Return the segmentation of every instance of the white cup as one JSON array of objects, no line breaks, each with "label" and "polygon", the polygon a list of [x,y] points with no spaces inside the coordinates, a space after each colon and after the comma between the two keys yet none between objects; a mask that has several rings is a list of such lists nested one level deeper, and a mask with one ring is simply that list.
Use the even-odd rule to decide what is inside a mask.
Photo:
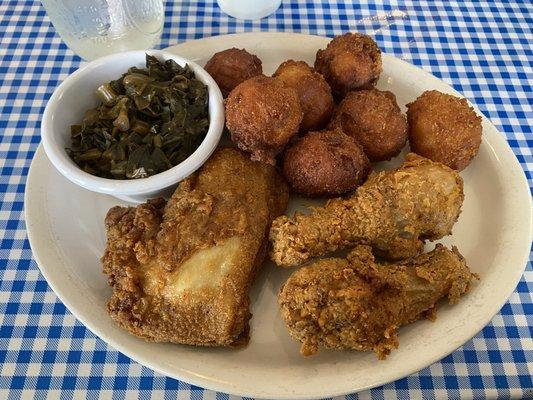
[{"label": "white cup", "polygon": [[[170,194],[177,183],[198,169],[210,156],[216,148],[221,138],[224,126],[224,105],[222,95],[215,81],[203,68],[191,61],[167,52],[155,50],[118,53],[100,58],[87,64],[66,78],[53,93],[45,109],[41,126],[41,135],[44,148],[49,159],[59,172],[72,182],[89,190],[110,195],[132,203],[141,203],[151,198],[160,197]],[[119,77],[132,66],[145,68],[146,52],[163,60],[172,59],[180,65],[188,64],[194,72],[197,79],[207,85],[209,96],[209,128],[205,138],[197,149],[186,159],[172,168],[149,177],[140,179],[123,180],[102,178],[85,172],[74,163],[65,150],[71,144],[69,130],[72,124],[78,123],[86,110],[98,104],[98,100],[93,91],[103,83]]]},{"label": "white cup", "polygon": [[281,0],[217,0],[218,4],[222,11],[231,16],[238,19],[246,19],[255,20],[263,18],[275,12],[279,7],[281,3]]}]

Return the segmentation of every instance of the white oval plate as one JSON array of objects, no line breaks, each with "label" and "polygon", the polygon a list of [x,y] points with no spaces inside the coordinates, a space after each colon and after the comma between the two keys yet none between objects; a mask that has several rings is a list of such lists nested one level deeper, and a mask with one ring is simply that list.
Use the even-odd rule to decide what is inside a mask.
[{"label": "white oval plate", "polygon": [[[453,231],[453,236],[445,238],[444,243],[457,245],[473,271],[481,274],[481,281],[455,306],[442,305],[436,322],[420,321],[400,330],[400,347],[384,361],[378,361],[373,353],[324,351],[311,358],[303,358],[298,354],[299,344],[289,337],[278,312],[276,297],[279,288],[290,272],[267,263],[254,285],[252,296],[251,340],[249,346],[240,350],[198,348],[178,345],[148,343],[117,327],[107,315],[106,305],[110,292],[99,261],[105,246],[103,219],[108,209],[119,202],[114,198],[85,190],[69,182],[53,168],[40,146],[31,165],[25,197],[27,229],[34,256],[50,286],[74,315],[92,331],[112,346],[138,362],[168,376],[210,389],[249,397],[307,399],[340,395],[384,384],[415,372],[442,358],[467,341],[483,328],[498,311],[515,288],[524,269],[531,241],[531,201],[524,173],[504,138],[485,117],[483,123],[483,140],[479,154],[464,172],[466,198],[461,216]],[[262,59],[265,73],[272,73],[281,62],[291,58],[313,62],[316,50],[327,45],[329,38],[281,33],[255,33],[214,37],[180,44],[166,50],[204,64],[213,53],[231,47],[245,48]],[[377,87],[395,92],[400,106],[413,100],[426,89],[433,89],[458,94],[449,86],[431,75],[403,61],[383,54],[384,71]],[[303,203],[295,199],[290,210]]]}]

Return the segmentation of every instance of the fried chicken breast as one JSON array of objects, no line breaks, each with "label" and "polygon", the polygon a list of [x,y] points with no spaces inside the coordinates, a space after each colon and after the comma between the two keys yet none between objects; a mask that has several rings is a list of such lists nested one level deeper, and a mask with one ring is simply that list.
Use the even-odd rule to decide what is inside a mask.
[{"label": "fried chicken breast", "polygon": [[383,360],[399,344],[396,333],[399,327],[425,317],[434,318],[436,304],[442,297],[448,297],[450,303],[455,303],[468,289],[475,275],[471,273],[464,259],[454,246],[451,251],[438,243],[432,252],[395,264],[380,264],[375,261],[369,246],[358,246],[349,254],[347,259],[334,258],[320,260],[293,273],[280,291],[279,300],[281,312],[291,336],[302,343],[301,355],[312,355],[318,351],[319,346],[335,349],[372,350]]},{"label": "fried chicken breast", "polygon": [[272,244],[271,257],[277,265],[285,267],[296,266],[311,258],[360,244],[369,244],[382,256],[389,259],[401,259],[411,257],[421,253],[424,239],[435,240],[449,234],[459,215],[464,197],[463,190],[463,181],[457,172],[442,164],[434,162],[414,154],[408,154],[403,165],[397,169],[373,174],[352,196],[346,199],[339,198],[328,201],[324,207],[313,208],[309,215],[296,214],[293,218],[282,216],[274,220],[270,233],[270,240]]},{"label": "fried chicken breast", "polygon": [[107,233],[107,247],[102,258],[103,268],[113,292],[108,304],[108,313],[117,324],[135,335],[151,341],[211,346],[232,346],[248,342],[248,322],[250,318],[248,290],[255,274],[266,254],[268,230],[273,219],[285,211],[288,200],[288,187],[272,166],[252,161],[237,149],[224,149],[217,151],[197,173],[182,181],[169,201],[157,199],[135,207],[114,207],[108,212],[105,222]]}]

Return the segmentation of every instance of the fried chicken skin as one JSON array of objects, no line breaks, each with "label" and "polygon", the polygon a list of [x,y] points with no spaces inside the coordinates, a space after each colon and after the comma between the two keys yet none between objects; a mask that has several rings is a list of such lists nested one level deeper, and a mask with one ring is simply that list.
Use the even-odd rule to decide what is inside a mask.
[{"label": "fried chicken skin", "polygon": [[273,75],[275,77],[281,80],[287,85],[296,90],[302,107],[303,115],[303,119],[300,125],[300,132],[315,131],[321,129],[327,125],[332,115],[334,108],[334,102],[330,87],[322,75],[318,73],[303,61],[288,60],[282,63]]},{"label": "fried chicken skin", "polygon": [[291,218],[284,216],[278,217],[273,223],[270,231],[271,251],[270,256],[277,265],[287,267],[299,265],[313,257],[325,255],[337,250],[361,244],[370,244],[379,255],[388,259],[402,259],[418,255],[426,239],[435,240],[449,234],[459,215],[464,197],[463,190],[463,181],[457,172],[444,165],[411,153],[406,156],[406,161],[398,169],[371,174],[367,181],[349,198],[332,199],[323,207],[312,208],[309,215],[297,214]]},{"label": "fried chicken skin", "polygon": [[322,74],[331,87],[334,93],[338,98],[342,98],[350,91],[354,90],[369,89],[375,86],[378,80],[382,70],[381,52],[375,41],[370,36],[360,33],[348,33],[336,37],[328,44],[326,48],[317,52],[314,66],[317,71]]},{"label": "fried chicken skin", "polygon": [[285,151],[282,169],[285,177],[294,191],[305,196],[314,197],[328,197],[337,196],[353,190],[361,184],[367,177],[370,171],[370,163],[360,145],[351,137],[339,131],[330,130],[311,132],[300,138]]},{"label": "fried chicken skin", "polygon": [[412,103],[407,104],[407,116],[409,123],[409,139],[411,150],[416,153],[432,160],[440,162],[459,171],[463,170],[477,154],[481,143],[482,132],[481,117],[477,115],[473,109],[464,98],[460,98],[434,90],[425,92]]},{"label": "fried chicken skin", "polygon": [[282,315],[291,336],[302,343],[300,353],[305,356],[315,354],[321,346],[332,349],[372,350],[382,360],[399,345],[397,331],[399,327],[426,317],[434,320],[437,301],[445,297],[453,304],[467,291],[476,275],[471,273],[464,259],[454,246],[451,251],[438,243],[434,250],[413,259],[393,264],[381,264],[376,262],[369,246],[357,246],[346,259],[334,258],[320,260],[293,273],[281,289],[278,300]]},{"label": "fried chicken skin", "polygon": [[197,173],[182,181],[168,202],[162,199],[153,200],[135,207],[113,207],[106,216],[107,246],[101,263],[113,292],[107,307],[112,319],[120,326],[135,335],[151,341],[207,346],[234,346],[247,343],[249,336],[248,322],[250,318],[248,290],[267,252],[267,235],[272,219],[284,212],[288,199],[288,187],[272,166],[252,161],[237,149],[217,150]]},{"label": "fried chicken skin", "polygon": [[334,128],[340,129],[346,134],[352,137],[360,143],[371,162],[388,160],[398,155],[405,146],[408,137],[407,122],[398,105],[394,94],[389,91],[381,91],[377,89],[349,92],[340,104],[330,125]]},{"label": "fried chicken skin", "polygon": [[282,81],[271,77],[257,76],[246,81],[237,86],[230,94],[226,100],[226,124],[231,134],[231,138],[239,148],[251,154],[251,159],[275,165],[275,156],[281,152],[290,139],[298,132],[303,115],[298,96],[295,90],[287,85]]},{"label": "fried chicken skin", "polygon": [[257,56],[249,53],[244,49],[230,48],[214,54],[205,65],[205,70],[211,75],[218,85],[224,97],[227,97],[230,92],[238,85],[248,79],[262,74],[262,62]]}]

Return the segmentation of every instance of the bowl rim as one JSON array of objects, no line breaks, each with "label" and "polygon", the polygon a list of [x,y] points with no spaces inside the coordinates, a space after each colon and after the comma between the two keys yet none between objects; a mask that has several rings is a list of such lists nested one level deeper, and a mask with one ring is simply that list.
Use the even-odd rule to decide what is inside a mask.
[{"label": "bowl rim", "polygon": [[[224,112],[224,102],[220,89],[212,77],[199,65],[193,61],[165,51],[149,49],[151,50],[137,50],[117,53],[99,58],[81,67],[70,75],[55,89],[44,110],[41,127],[41,138],[46,155],[57,170],[69,180],[87,189],[102,193],[114,195],[119,194],[132,195],[152,192],[164,189],[177,183],[192,173],[205,163],[217,147],[222,135],[225,121]],[[153,55],[165,60],[172,59],[181,65],[188,64],[194,72],[197,79],[201,80],[208,87],[209,127],[205,137],[201,143],[191,155],[175,166],[167,170],[145,178],[131,180],[102,178],[88,173],[80,169],[71,159],[64,148],[58,145],[54,139],[53,116],[62,102],[61,98],[66,91],[70,90],[77,80],[85,78],[94,68],[101,68],[118,59],[133,59],[144,58],[146,54]],[[65,126],[65,132],[68,132],[68,126]]]}]

